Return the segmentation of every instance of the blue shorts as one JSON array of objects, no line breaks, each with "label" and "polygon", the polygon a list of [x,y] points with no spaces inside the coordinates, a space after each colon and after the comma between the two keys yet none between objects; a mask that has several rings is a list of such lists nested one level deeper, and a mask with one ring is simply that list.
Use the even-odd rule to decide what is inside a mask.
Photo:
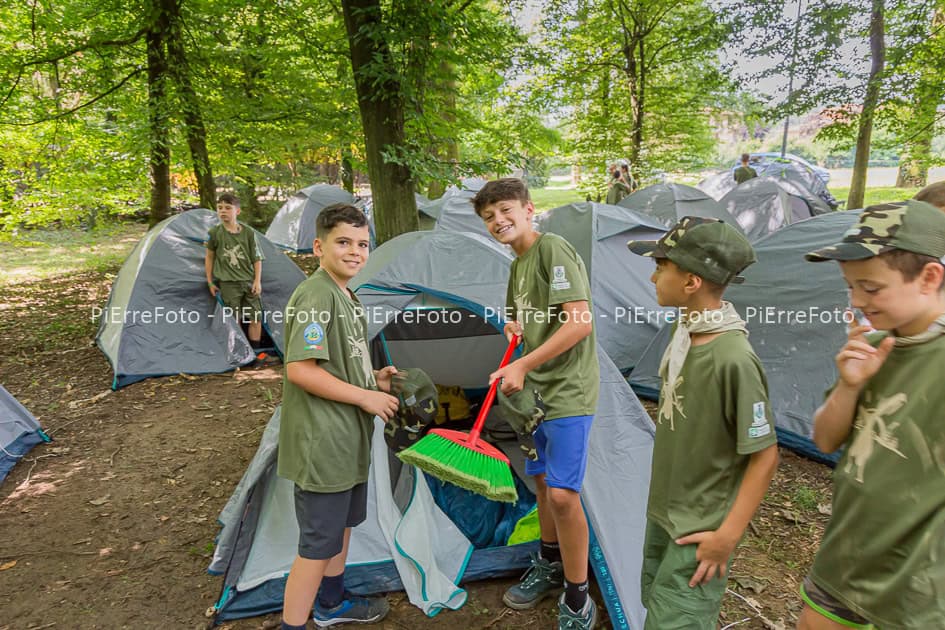
[{"label": "blue shorts", "polygon": [[571,490],[581,492],[587,462],[588,444],[593,415],[586,416],[576,416],[547,420],[541,423],[533,436],[538,457],[537,461],[525,460],[525,473],[530,476],[545,475],[546,486]]}]

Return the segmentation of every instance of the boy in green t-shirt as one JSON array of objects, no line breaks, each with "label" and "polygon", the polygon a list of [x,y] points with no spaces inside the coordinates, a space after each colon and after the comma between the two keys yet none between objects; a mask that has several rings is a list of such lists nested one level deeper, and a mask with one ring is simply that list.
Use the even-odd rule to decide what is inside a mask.
[{"label": "boy in green t-shirt", "polygon": [[919,200],[867,208],[839,243],[807,254],[809,261],[837,260],[849,290],[850,305],[868,318],[869,326],[857,323],[851,312],[847,342],[835,357],[839,379],[814,417],[814,442],[826,454],[844,447],[844,452],[835,469],[832,514],[810,572],[800,591],[805,604],[797,627],[806,630],[877,627],[886,630],[945,628],[945,395],[941,375],[945,360],[945,295],[942,290],[945,269],[941,261],[945,253],[945,213]]},{"label": "boy in green t-shirt", "polygon": [[598,609],[588,594],[588,527],[579,496],[586,468],[588,440],[597,403],[600,380],[588,279],[584,263],[570,244],[557,235],[536,233],[532,224],[534,210],[526,185],[520,179],[506,178],[488,182],[473,199],[474,208],[498,242],[511,246],[517,257],[511,266],[507,295],[506,336],[521,335],[524,349],[522,357],[490,375],[490,382],[501,378],[503,394],[509,395],[522,390],[527,374],[530,388],[534,385],[544,401],[546,419],[533,434],[537,459],[526,461],[526,473],[536,480],[542,551],[520,583],[506,591],[502,601],[514,609],[531,609],[547,596],[557,594],[564,580],[565,591],[559,600],[559,627],[577,630],[595,627]]},{"label": "boy in green t-shirt", "polygon": [[750,156],[747,152],[741,155],[741,165],[734,170],[733,175],[736,184],[740,184],[744,182],[757,177],[757,171],[750,166],[749,165]]},{"label": "boy in green t-shirt", "polygon": [[[247,335],[253,349],[258,351],[262,333],[261,318],[262,308],[260,297],[262,291],[261,276],[263,256],[257,245],[254,230],[236,220],[240,212],[240,200],[229,192],[219,196],[217,204],[217,214],[221,223],[209,229],[209,239],[206,244],[205,267],[206,278],[211,295],[215,297],[218,293],[225,306],[243,323],[247,323]],[[264,354],[256,358],[264,359]]]},{"label": "boy in green t-shirt", "polygon": [[689,630],[715,630],[725,589],[725,578],[732,553],[767,491],[777,466],[778,454],[763,370],[747,339],[747,328],[732,305],[721,298],[727,285],[744,281],[738,274],[756,259],[750,243],[735,228],[715,219],[684,217],[658,241],[629,241],[630,251],[657,259],[653,276],[658,304],[681,309],[672,338],[659,368],[662,383],[653,453],[642,570],[642,601],[647,609],[645,629],[685,628]]},{"label": "boy in green t-shirt", "polygon": [[313,622],[320,627],[352,622],[369,623],[381,620],[388,611],[387,599],[346,596],[343,589],[343,576],[351,528],[365,520],[371,443],[375,415],[388,421],[398,409],[398,400],[389,393],[394,369],[391,365],[379,371],[373,371],[367,346],[366,321],[362,306],[347,285],[368,259],[370,238],[367,219],[362,211],[348,204],[334,204],[323,209],[317,218],[313,253],[319,258],[320,268],[296,288],[286,308],[285,331],[286,348],[277,473],[295,483],[295,510],[300,532],[298,552],[285,585],[282,630],[303,629],[317,595]]}]

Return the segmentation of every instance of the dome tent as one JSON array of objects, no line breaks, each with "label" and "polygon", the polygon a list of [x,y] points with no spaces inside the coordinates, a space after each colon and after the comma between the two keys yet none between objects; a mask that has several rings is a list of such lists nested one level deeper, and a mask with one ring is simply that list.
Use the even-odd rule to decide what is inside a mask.
[{"label": "dome tent", "polygon": [[[424,368],[437,384],[484,387],[506,343],[501,331],[510,255],[482,236],[439,230],[403,234],[382,245],[351,284],[366,310],[371,344],[386,343],[394,365]],[[411,601],[431,615],[463,604],[465,597],[459,582],[519,572],[535,549],[534,543],[476,549],[450,522],[454,517],[430,499],[428,487],[414,468],[400,465],[386,448],[377,428],[375,434],[367,521],[353,531],[345,587],[361,594],[406,588]],[[582,496],[592,533],[591,560],[615,629],[642,626],[644,613],[640,600],[640,571],[653,430],[651,421],[609,358],[598,348],[602,390],[590,438],[588,469]],[[295,555],[295,521],[291,503],[292,483],[274,476],[274,438],[263,437],[263,445],[220,518],[223,527],[210,571],[225,573],[222,598],[217,606],[218,620],[280,610],[286,572]],[[519,450],[514,443],[503,445],[509,455]]]},{"label": "dome tent", "polygon": [[[96,343],[111,364],[114,374],[113,388],[118,388],[148,377],[184,373],[196,374],[224,372],[254,361],[254,353],[238,324],[232,317],[225,317],[221,303],[211,296],[207,288],[204,260],[209,229],[220,222],[215,213],[205,209],[194,209],[166,219],[145,234],[125,261],[113,283],[107,304],[102,312]],[[258,232],[255,238],[263,256],[262,282],[263,326],[279,353],[282,349],[282,314],[292,292],[305,276],[295,263]]]}]

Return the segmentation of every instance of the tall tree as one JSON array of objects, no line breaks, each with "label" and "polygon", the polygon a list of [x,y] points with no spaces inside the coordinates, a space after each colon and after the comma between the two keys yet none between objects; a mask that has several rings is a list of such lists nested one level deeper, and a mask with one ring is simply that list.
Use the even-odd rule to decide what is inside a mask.
[{"label": "tall tree", "polygon": [[159,0],[154,0],[151,6],[151,18],[146,35],[148,78],[149,144],[150,148],[149,165],[151,187],[150,224],[152,227],[170,215],[170,168],[169,111],[167,88],[169,73],[165,38],[168,28],[168,17]]},{"label": "tall tree", "polygon": [[199,192],[200,205],[205,208],[215,208],[215,186],[206,139],[206,130],[201,111],[200,101],[192,83],[188,57],[184,44],[183,30],[184,26],[181,11],[181,0],[160,0],[163,12],[167,17],[168,26],[166,36],[168,67],[176,85],[186,129],[186,135]]},{"label": "tall tree", "polygon": [[375,211],[375,229],[378,242],[382,243],[401,233],[418,229],[419,225],[410,170],[406,165],[389,159],[390,153],[405,145],[404,104],[397,72],[393,65],[389,46],[383,34],[386,29],[379,0],[341,0],[351,53],[351,62],[364,136]]},{"label": "tall tree", "polygon": [[893,123],[902,141],[902,149],[897,177],[896,187],[919,187],[926,186],[929,168],[933,161],[932,144],[939,119],[937,109],[945,100],[945,2],[940,1],[933,8],[928,30],[924,29],[916,53],[908,58],[909,65],[915,68],[914,72],[917,78],[908,100],[896,108],[896,117]]},{"label": "tall tree", "polygon": [[870,152],[870,142],[873,129],[873,122],[880,97],[886,56],[884,16],[885,7],[884,0],[872,0],[869,37],[871,56],[871,65],[861,112],[859,118],[853,172],[847,202],[847,208],[859,208],[863,207]]}]

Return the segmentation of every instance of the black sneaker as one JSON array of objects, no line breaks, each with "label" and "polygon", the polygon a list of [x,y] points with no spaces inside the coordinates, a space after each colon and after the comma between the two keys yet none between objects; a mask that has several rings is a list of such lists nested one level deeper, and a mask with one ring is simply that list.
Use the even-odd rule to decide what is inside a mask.
[{"label": "black sneaker", "polygon": [[317,627],[326,627],[348,623],[368,624],[377,622],[383,619],[389,612],[389,605],[385,597],[360,597],[352,595],[348,595],[339,605],[329,609],[324,609],[317,600],[314,608],[313,621]]}]

